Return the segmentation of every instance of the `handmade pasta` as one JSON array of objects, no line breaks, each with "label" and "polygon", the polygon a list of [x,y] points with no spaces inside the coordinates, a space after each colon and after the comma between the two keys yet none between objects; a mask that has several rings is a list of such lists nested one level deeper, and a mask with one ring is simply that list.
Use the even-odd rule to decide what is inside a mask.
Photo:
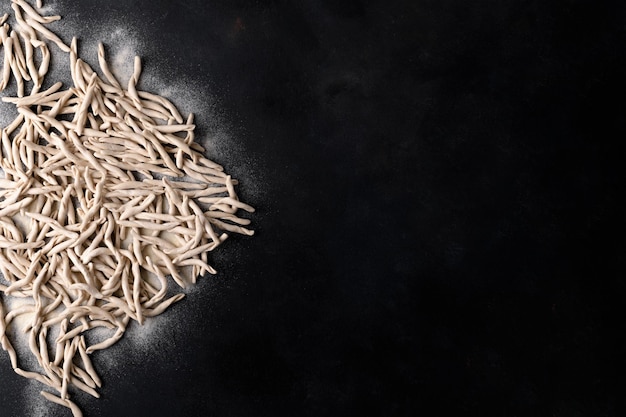
[{"label": "handmade pasta", "polygon": [[[41,0],[33,6],[24,0],[11,1],[16,28],[10,27],[7,14],[0,18],[0,45],[3,49],[0,91],[13,84],[18,97],[1,97],[4,102],[15,105],[18,115],[12,123],[2,128],[0,168],[4,176],[0,181],[0,342],[16,373],[44,384],[43,396],[52,402],[68,407],[74,416],[83,415],[71,398],[72,390],[81,390],[97,398],[102,382],[88,355],[111,346],[122,337],[131,320],[142,324],[146,318],[156,316],[184,297],[184,293],[171,294],[168,276],[181,288],[194,284],[198,275],[216,272],[207,262],[206,252],[216,249],[231,232],[250,235],[249,220],[238,215],[238,211],[254,212],[252,206],[240,201],[235,191],[236,183],[221,166],[203,156],[203,148],[194,141],[194,115],[183,118],[175,105],[164,97],[140,90],[141,60],[135,57],[133,74],[126,83],[116,79],[108,67],[103,44],[97,48],[101,75],[79,57],[76,38],[68,45],[45,26],[61,17],[40,15]],[[65,87],[60,81],[41,91],[50,61],[50,43],[66,54],[73,85]],[[38,369],[23,369],[10,336],[17,317],[26,318],[27,327],[15,330],[27,333],[29,350],[38,363]],[[90,334],[96,328],[108,331],[108,337],[96,341]],[[27,300],[19,308],[7,309],[9,299]]]}]

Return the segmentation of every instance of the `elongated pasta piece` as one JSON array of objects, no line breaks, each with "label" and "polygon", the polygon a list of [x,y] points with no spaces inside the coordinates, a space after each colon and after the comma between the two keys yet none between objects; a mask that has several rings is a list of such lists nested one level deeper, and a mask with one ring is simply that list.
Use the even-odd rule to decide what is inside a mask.
[{"label": "elongated pasta piece", "polygon": [[42,25],[43,24],[35,19],[32,19],[29,14],[25,19],[28,24],[34,29],[48,39],[54,43],[64,52],[70,52],[70,48],[55,34],[51,31]]},{"label": "elongated pasta piece", "polygon": [[77,405],[68,399],[62,399],[55,395],[45,391],[40,391],[41,395],[48,400],[55,403],[66,407],[70,409],[72,413],[73,417],[82,417],[83,415]]},{"label": "elongated pasta piece", "polygon": [[25,81],[30,81],[30,75],[28,74],[25,54],[22,48],[17,32],[12,31],[10,35],[13,40],[14,60],[17,69],[21,77]]},{"label": "elongated pasta piece", "polygon": [[8,36],[5,28],[1,26],[0,31],[0,39],[4,47],[4,62],[2,76],[2,81],[0,84],[0,91],[4,90],[7,86],[9,84],[11,72],[11,63],[13,60],[13,39]]},{"label": "elongated pasta piece", "polygon": [[[23,0],[11,0],[16,4],[20,6],[31,18],[40,23],[50,23],[58,20],[62,17],[58,16],[47,16],[45,17],[38,13],[30,4]],[[39,5],[36,7],[41,8]]]}]

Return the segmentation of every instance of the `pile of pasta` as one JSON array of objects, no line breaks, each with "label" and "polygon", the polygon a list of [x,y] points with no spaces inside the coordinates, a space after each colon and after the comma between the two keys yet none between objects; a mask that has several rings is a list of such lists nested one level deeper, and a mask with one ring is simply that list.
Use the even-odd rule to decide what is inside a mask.
[{"label": "pile of pasta", "polygon": [[[3,59],[0,90],[12,85],[17,96],[1,98],[17,108],[17,117],[1,131],[0,228],[0,340],[16,373],[44,384],[43,397],[69,408],[75,417],[83,414],[70,397],[77,389],[97,397],[101,381],[89,357],[92,352],[110,347],[122,337],[129,323],[158,315],[185,296],[172,282],[183,288],[196,282],[196,277],[216,271],[209,265],[207,255],[224,241],[229,232],[252,235],[247,226],[251,221],[239,215],[240,210],[252,212],[253,208],[239,200],[235,191],[236,181],[226,174],[221,166],[204,157],[204,149],[194,141],[194,115],[183,118],[175,106],[165,98],[136,88],[142,68],[140,58],[135,58],[134,71],[127,83],[120,83],[108,68],[103,45],[98,45],[99,72],[79,58],[76,38],[68,46],[46,26],[60,18],[40,14],[41,2],[32,5],[23,0],[12,0],[14,29],[8,24],[9,14],[0,18],[0,55]],[[52,50],[58,49],[66,55],[73,86],[64,87],[60,81],[43,90]],[[25,370],[9,336],[18,319],[28,325],[18,330],[26,335],[29,349],[39,366]],[[8,308],[10,298],[22,300],[17,308]],[[99,341],[94,335],[93,329],[107,329]]]}]

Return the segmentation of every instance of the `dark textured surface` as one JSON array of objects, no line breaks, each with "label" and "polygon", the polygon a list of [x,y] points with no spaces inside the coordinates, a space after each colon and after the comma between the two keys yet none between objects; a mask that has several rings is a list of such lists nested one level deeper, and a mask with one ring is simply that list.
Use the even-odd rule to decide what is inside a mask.
[{"label": "dark textured surface", "polygon": [[[249,175],[254,185],[243,185],[242,198],[257,206],[255,238],[234,237],[215,258],[220,275],[201,282],[198,290],[172,311],[190,311],[183,324],[163,329],[164,342],[154,342],[154,354],[119,353],[129,346],[123,341],[114,349],[120,360],[118,371],[104,376],[103,399],[85,402],[85,416],[532,416],[616,416],[623,415],[626,287],[624,208],[619,202],[624,191],[626,8],[589,1],[262,1],[144,1],[61,1],[60,14],[73,10],[89,20],[106,13],[125,19],[145,36],[144,59],[203,82],[221,110],[237,143],[231,151],[245,153],[248,162],[220,160],[239,177]],[[20,416],[20,382],[3,359],[0,416]]]}]

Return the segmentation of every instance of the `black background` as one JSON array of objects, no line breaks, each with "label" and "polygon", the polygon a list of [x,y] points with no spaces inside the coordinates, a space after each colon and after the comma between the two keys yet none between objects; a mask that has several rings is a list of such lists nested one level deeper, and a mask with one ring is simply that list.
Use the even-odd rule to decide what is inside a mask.
[{"label": "black background", "polygon": [[[213,259],[220,275],[200,281],[198,290],[171,311],[190,311],[184,323],[162,330],[167,343],[154,342],[154,355],[129,353],[112,375],[104,374],[103,399],[82,401],[86,416],[620,416],[624,412],[625,282],[624,173],[625,141],[626,9],[623,5],[588,1],[333,0],[271,1],[99,1],[57,2],[59,14],[95,25],[102,14],[124,19],[146,37],[144,59],[203,82],[230,126],[233,152],[247,157],[219,160],[242,180],[241,197],[258,208],[253,218],[257,236],[231,238]],[[0,416],[21,415],[20,380],[3,360]],[[118,354],[130,346],[123,341],[114,348]],[[212,128],[200,124],[200,132],[209,135]]]}]

